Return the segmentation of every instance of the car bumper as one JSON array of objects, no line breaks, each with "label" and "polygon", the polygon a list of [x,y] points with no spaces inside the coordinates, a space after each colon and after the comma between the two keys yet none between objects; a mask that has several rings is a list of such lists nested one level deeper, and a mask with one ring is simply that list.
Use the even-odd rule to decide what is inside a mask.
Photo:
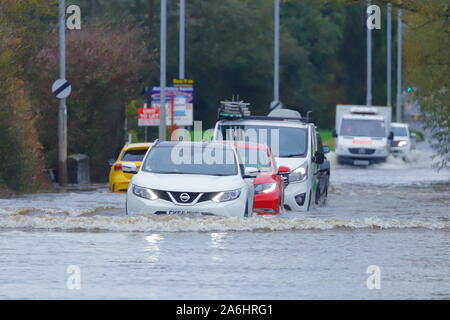
[{"label": "car bumper", "polygon": [[403,155],[409,152],[410,150],[410,148],[408,147],[391,147],[391,152],[394,156],[397,155]]},{"label": "car bumper", "polygon": [[361,165],[367,165],[385,162],[387,157],[388,156],[342,156],[338,155],[337,157],[340,164]]},{"label": "car bumper", "polygon": [[218,203],[212,201],[208,201],[197,203],[194,205],[178,205],[168,201],[159,199],[155,200],[150,200],[138,197],[131,192],[131,188],[129,188],[127,195],[127,215],[144,214],[150,214],[163,215],[167,214],[192,215],[215,215],[233,217],[242,217],[245,215],[247,194],[241,194],[239,198],[235,200]]},{"label": "car bumper", "polygon": [[286,209],[293,211],[308,211],[308,206],[310,195],[310,188],[307,180],[303,182],[291,183],[285,188],[285,197],[284,204]]},{"label": "car bumper", "polygon": [[255,195],[254,202],[254,208],[253,210],[256,214],[261,215],[275,215],[280,213],[279,210],[279,195],[276,191],[268,194],[259,194]]}]

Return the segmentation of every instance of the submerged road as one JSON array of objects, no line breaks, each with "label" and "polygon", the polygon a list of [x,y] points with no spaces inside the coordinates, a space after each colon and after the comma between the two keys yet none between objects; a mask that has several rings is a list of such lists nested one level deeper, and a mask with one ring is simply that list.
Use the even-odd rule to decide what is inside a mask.
[{"label": "submerged road", "polygon": [[[419,150],[413,153],[409,162],[391,158],[384,164],[368,168],[339,167],[333,164],[328,204],[307,213],[288,213],[281,217],[230,218],[214,217],[178,217],[124,216],[124,195],[109,193],[105,184],[84,190],[56,193],[35,194],[0,200],[0,298],[53,298],[218,299],[330,299],[389,298],[415,299],[420,298],[450,299],[450,169],[438,171],[431,167],[430,152]],[[80,289],[67,288],[68,266],[77,266],[81,276]],[[368,289],[368,266],[376,266],[379,271],[380,289]]]}]

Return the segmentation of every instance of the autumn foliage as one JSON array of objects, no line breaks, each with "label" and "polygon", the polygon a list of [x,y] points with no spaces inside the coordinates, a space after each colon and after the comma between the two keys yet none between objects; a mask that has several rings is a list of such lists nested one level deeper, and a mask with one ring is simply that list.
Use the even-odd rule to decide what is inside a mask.
[{"label": "autumn foliage", "polygon": [[[141,89],[139,82],[140,78],[140,72],[150,60],[145,50],[145,45],[141,42],[139,32],[135,29],[114,28],[104,25],[83,25],[82,30],[67,33],[67,71],[68,79],[72,85],[73,93],[67,101],[68,113],[68,153],[84,153],[90,156],[92,179],[98,181],[103,181],[107,178],[108,166],[107,160],[115,155],[117,149],[124,145],[124,123],[126,111],[125,107],[131,98],[138,94]],[[57,162],[57,139],[56,132],[58,103],[50,93],[49,89],[57,74],[58,58],[57,41],[40,51],[35,61],[37,73],[40,81],[36,84],[34,102],[36,111],[39,115],[41,120],[38,127],[41,140],[47,152],[49,166]]]}]

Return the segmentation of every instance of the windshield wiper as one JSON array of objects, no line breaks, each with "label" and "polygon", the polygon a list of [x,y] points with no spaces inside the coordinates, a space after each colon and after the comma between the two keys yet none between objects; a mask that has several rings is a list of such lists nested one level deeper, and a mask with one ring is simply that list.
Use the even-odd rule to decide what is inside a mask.
[{"label": "windshield wiper", "polygon": [[188,173],[180,172],[162,172],[150,171],[148,171],[152,173],[163,174],[186,174]]},{"label": "windshield wiper", "polygon": [[287,158],[296,157],[302,157],[306,155],[302,153],[300,154],[292,154],[280,156],[280,157],[284,157],[283,158],[285,157]]}]

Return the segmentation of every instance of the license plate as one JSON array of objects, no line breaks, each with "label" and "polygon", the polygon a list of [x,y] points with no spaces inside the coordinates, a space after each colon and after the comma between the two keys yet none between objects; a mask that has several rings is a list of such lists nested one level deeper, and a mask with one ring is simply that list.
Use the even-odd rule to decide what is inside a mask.
[{"label": "license plate", "polygon": [[198,215],[202,213],[198,211],[197,211],[179,210],[169,210],[168,209],[167,214],[172,215]]},{"label": "license plate", "polygon": [[354,160],[353,163],[354,165],[367,166],[370,164],[370,161],[366,160]]}]

